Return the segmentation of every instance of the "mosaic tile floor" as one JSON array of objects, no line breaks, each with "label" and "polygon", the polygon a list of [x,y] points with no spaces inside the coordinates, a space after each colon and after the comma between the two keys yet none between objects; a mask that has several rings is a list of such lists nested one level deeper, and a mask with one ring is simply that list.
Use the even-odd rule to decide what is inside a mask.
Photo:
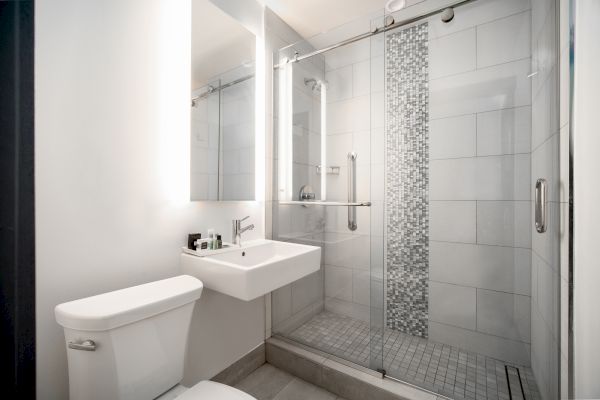
[{"label": "mosaic tile floor", "polygon": [[[385,329],[384,365],[388,375],[430,390],[453,399],[501,400],[520,399],[541,400],[530,368],[508,363],[489,357],[425,339],[409,335],[390,329]],[[320,313],[291,333],[288,337],[308,346],[368,367],[370,345],[368,324],[346,316],[325,311]]]}]

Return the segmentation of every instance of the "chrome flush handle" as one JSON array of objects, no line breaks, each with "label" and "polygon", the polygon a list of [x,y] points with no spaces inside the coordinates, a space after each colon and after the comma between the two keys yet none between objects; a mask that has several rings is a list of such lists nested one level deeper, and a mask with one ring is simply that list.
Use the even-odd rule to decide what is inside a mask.
[{"label": "chrome flush handle", "polygon": [[96,343],[92,340],[88,340],[90,339],[80,342],[69,342],[67,346],[71,349],[87,351],[95,351],[96,349]]}]

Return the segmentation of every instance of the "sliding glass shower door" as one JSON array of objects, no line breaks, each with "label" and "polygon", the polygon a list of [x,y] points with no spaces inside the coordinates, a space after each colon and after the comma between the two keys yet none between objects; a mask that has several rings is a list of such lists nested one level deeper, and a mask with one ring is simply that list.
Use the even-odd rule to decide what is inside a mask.
[{"label": "sliding glass shower door", "polygon": [[[322,246],[321,271],[273,293],[273,333],[373,369],[381,370],[383,363],[383,273],[382,200],[371,199],[372,171],[371,140],[376,123],[371,111],[371,62],[373,52],[380,51],[377,43],[367,40],[302,60],[295,60],[296,52],[306,52],[315,47],[309,43],[300,43],[275,54],[277,62],[275,91],[276,162],[275,191],[277,197],[273,210],[273,238]],[[381,133],[383,120],[379,118],[377,128]]]},{"label": "sliding glass shower door", "polygon": [[[532,24],[532,12],[529,3],[479,0],[455,7],[450,22],[439,13],[385,30],[383,67],[371,73],[382,75],[385,91],[371,102],[383,102],[385,117],[383,148],[385,163],[384,170],[385,306],[384,367],[387,375],[455,399],[540,398],[558,397],[558,306],[560,278],[558,274],[560,218],[558,206],[558,126],[556,80],[557,71],[548,57],[552,40]],[[410,16],[410,7],[387,17],[397,22]],[[548,16],[546,30],[556,21]]]}]

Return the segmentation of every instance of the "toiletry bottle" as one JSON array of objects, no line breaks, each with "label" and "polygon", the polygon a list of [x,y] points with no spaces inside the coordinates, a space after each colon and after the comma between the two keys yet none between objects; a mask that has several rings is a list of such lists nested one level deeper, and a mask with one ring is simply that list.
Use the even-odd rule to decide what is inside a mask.
[{"label": "toiletry bottle", "polygon": [[214,248],[215,237],[215,233],[214,229],[208,229],[208,239],[209,237],[208,248],[209,250],[213,250]]},{"label": "toiletry bottle", "polygon": [[216,248],[218,249],[222,249],[222,238],[220,234],[217,234],[216,237],[216,241],[217,245]]}]

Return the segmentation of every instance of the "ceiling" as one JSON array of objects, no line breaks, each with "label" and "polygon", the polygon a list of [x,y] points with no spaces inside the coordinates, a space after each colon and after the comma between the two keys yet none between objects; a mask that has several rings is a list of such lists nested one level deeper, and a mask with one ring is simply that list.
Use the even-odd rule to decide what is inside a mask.
[{"label": "ceiling", "polygon": [[207,0],[192,0],[192,89],[196,89],[207,84],[209,80],[217,75],[241,65],[244,61],[255,60],[255,36],[244,28],[240,23]]},{"label": "ceiling", "polygon": [[301,35],[305,38],[309,38],[317,34],[328,31],[334,28],[367,15],[383,10],[385,5],[386,0],[264,0],[264,3],[270,8]]}]

